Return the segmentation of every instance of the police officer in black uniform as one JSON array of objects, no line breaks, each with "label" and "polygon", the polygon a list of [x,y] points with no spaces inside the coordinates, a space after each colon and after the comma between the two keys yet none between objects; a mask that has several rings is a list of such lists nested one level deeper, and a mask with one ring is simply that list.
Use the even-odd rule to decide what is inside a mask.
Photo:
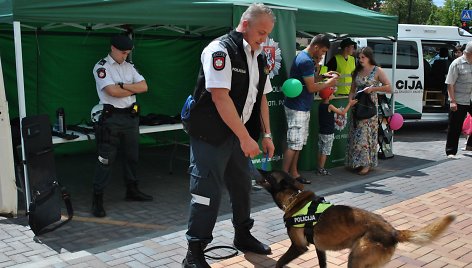
[{"label": "police officer in black uniform", "polygon": [[139,107],[136,101],[136,94],[147,92],[148,87],[145,79],[136,69],[132,63],[126,60],[133,47],[133,42],[127,35],[116,35],[111,38],[111,50],[108,56],[98,62],[93,70],[98,95],[103,108],[96,130],[96,137],[98,152],[98,157],[96,171],[93,183],[93,191],[92,214],[97,217],[105,217],[106,213],[103,206],[103,196],[104,190],[110,179],[111,166],[115,161],[120,144],[124,160],[124,176],[127,189],[126,194],[126,200],[133,201],[152,201],[153,197],[138,190],[137,185],[136,171],[138,162],[139,136]]},{"label": "police officer in black uniform", "polygon": [[268,105],[266,96],[272,89],[268,76],[270,69],[261,46],[272,30],[275,22],[275,17],[270,9],[262,4],[252,4],[243,14],[237,29],[209,44],[201,54],[202,65],[195,92],[196,103],[191,111],[187,129],[190,136],[190,192],[192,196],[187,234],[188,252],[182,264],[183,267],[210,267],[204,258],[203,250],[212,239],[212,232],[216,222],[223,187],[227,187],[231,201],[233,213],[233,225],[235,229],[234,245],[241,251],[249,251],[261,254],[269,254],[272,249],[252,236],[250,232],[254,221],[250,217],[250,202],[251,180],[248,160],[262,153],[257,142],[262,133],[262,149],[269,157],[273,156],[274,146],[271,138]]}]

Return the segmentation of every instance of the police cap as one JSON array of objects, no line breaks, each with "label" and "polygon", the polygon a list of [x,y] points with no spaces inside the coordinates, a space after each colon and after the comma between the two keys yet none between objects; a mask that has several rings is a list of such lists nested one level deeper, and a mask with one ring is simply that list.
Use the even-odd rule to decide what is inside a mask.
[{"label": "police cap", "polygon": [[116,35],[112,37],[110,41],[110,44],[116,48],[122,51],[131,50],[133,49],[133,42],[128,36],[124,35]]}]

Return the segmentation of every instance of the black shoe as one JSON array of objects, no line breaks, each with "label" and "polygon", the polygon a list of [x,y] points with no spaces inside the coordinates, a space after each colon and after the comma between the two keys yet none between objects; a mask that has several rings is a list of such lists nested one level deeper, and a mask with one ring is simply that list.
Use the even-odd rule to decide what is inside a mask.
[{"label": "black shoe", "polygon": [[106,215],[106,213],[103,206],[103,194],[95,194],[93,195],[92,208],[92,214],[96,217],[105,217]]},{"label": "black shoe", "polygon": [[188,250],[185,258],[182,262],[182,267],[185,268],[210,268],[210,265],[206,262],[203,251],[205,246],[200,242],[189,242],[188,246]]},{"label": "black shoe", "polygon": [[136,184],[130,184],[127,186],[126,197],[125,199],[128,201],[153,201],[153,197],[142,192],[138,189]]},{"label": "black shoe", "polygon": [[244,229],[246,230],[235,230],[235,235],[233,243],[238,250],[244,252],[248,251],[259,254],[266,255],[271,254],[271,248],[267,245],[266,245],[259,241],[254,237],[252,235],[249,231],[250,230]]},{"label": "black shoe", "polygon": [[305,177],[300,176],[296,178],[297,181],[303,184],[311,184],[311,181],[304,178]]}]

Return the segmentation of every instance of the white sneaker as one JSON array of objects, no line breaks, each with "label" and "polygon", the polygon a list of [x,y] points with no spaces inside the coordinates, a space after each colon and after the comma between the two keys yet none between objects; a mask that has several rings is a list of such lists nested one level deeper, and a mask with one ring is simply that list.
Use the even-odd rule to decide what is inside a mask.
[{"label": "white sneaker", "polygon": [[460,149],[463,151],[472,151],[472,146],[466,146]]},{"label": "white sneaker", "polygon": [[257,184],[255,180],[252,180],[252,188],[254,191],[258,191],[262,189],[263,187]]},{"label": "white sneaker", "polygon": [[323,168],[319,168],[321,169],[318,169],[318,175],[327,176],[332,175],[329,171]]}]

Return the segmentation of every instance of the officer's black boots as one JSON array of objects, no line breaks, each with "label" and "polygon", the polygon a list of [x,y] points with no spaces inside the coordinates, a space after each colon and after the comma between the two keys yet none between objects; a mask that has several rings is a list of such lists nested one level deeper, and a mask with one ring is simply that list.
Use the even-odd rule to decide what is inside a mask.
[{"label": "officer's black boots", "polygon": [[188,245],[188,250],[185,258],[182,263],[182,267],[185,268],[210,268],[210,265],[206,262],[203,251],[205,247],[203,243],[199,242],[189,242]]},{"label": "officer's black boots", "polygon": [[252,235],[249,230],[250,229],[244,228],[235,228],[235,235],[233,243],[237,249],[243,252],[249,251],[254,253],[266,255],[271,254],[271,248],[267,245],[264,244],[259,241],[254,237]]},{"label": "officer's black boots", "polygon": [[126,198],[124,198],[128,201],[152,201],[153,199],[153,197],[142,192],[138,189],[136,184],[132,183],[127,185]]},{"label": "officer's black boots", "polygon": [[105,217],[106,215],[106,213],[103,206],[103,194],[98,194],[94,193],[93,197],[92,206],[92,214],[96,217]]}]

